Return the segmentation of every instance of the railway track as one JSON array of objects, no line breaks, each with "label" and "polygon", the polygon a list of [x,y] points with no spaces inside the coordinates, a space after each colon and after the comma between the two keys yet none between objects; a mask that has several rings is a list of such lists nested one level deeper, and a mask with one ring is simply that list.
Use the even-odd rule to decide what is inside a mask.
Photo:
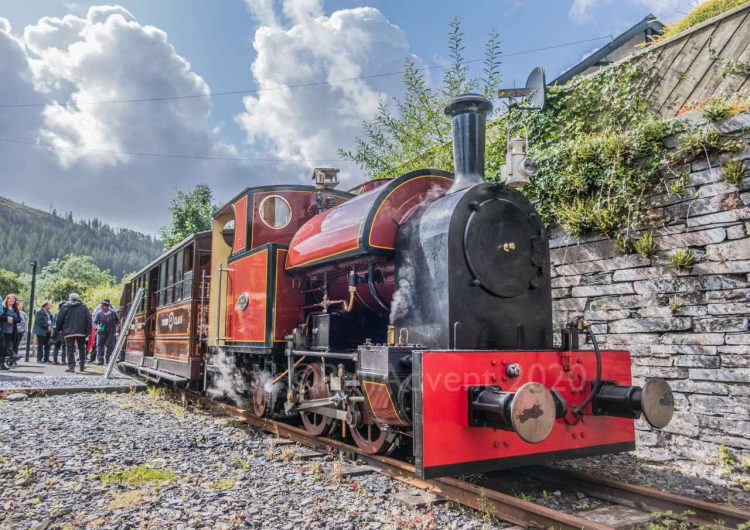
[{"label": "railway track", "polygon": [[[205,408],[240,420],[252,426],[311,448],[328,452],[343,452],[376,468],[384,474],[413,486],[527,529],[594,530],[612,530],[618,528],[587,519],[585,513],[576,515],[563,512],[501,492],[492,487],[492,479],[478,484],[455,478],[423,480],[414,475],[414,465],[387,456],[366,454],[354,446],[339,440],[312,436],[302,428],[265,418],[259,418],[238,407],[214,401],[197,393],[171,388],[181,397],[199,401]],[[585,475],[550,467],[542,466],[519,469],[519,473],[544,483],[575,490],[611,503],[637,509],[645,513],[670,512],[670,517],[687,521],[702,528],[737,528],[750,521],[750,511],[673,494],[651,488]]]}]

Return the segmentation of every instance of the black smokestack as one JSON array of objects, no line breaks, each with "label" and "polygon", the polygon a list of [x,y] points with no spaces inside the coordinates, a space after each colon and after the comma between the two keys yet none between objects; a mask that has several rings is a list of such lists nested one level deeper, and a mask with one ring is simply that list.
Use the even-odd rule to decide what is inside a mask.
[{"label": "black smokestack", "polygon": [[455,170],[455,181],[450,191],[455,191],[484,182],[485,123],[487,114],[493,109],[492,103],[482,95],[469,93],[456,96],[444,109],[445,114],[452,117],[454,166]]}]

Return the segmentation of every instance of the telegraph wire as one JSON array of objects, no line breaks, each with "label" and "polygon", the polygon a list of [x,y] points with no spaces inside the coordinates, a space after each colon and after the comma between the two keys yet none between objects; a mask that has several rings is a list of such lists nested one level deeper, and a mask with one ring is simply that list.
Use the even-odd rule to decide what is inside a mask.
[{"label": "telegraph wire", "polygon": [[[306,88],[348,82],[400,75],[404,74],[405,70],[396,71],[327,81],[318,81],[295,84],[287,84],[264,88],[213,92],[206,94],[191,94],[141,98],[109,100],[56,103],[34,103],[0,104],[0,108],[37,108],[55,105],[63,107],[76,107],[84,105],[100,105],[154,102],[191,99],[208,98],[233,95],[246,95],[279,90]],[[553,45],[500,54],[500,59],[518,56],[591,42],[607,39],[612,39],[612,35],[604,35],[598,37]],[[417,70],[422,71],[450,68],[450,66],[442,65],[418,68]],[[486,60],[482,58],[465,61],[464,64],[473,64]]]},{"label": "telegraph wire", "polygon": [[230,157],[203,155],[157,153],[133,151],[125,151],[105,149],[80,147],[71,147],[59,146],[42,142],[35,142],[18,140],[7,138],[0,138],[0,143],[30,146],[55,150],[78,151],[84,151],[105,154],[174,159],[191,159],[204,160],[261,162],[285,162],[314,163],[325,162],[346,163],[355,163],[352,161],[336,158],[326,159],[294,159],[272,158]]}]

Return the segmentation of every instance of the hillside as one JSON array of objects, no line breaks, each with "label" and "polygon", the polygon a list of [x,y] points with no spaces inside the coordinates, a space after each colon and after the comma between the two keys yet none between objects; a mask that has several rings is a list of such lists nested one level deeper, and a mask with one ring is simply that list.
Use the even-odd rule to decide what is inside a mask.
[{"label": "hillside", "polygon": [[81,221],[73,220],[72,214],[62,217],[54,213],[49,213],[0,197],[0,267],[15,272],[30,272],[30,261],[37,259],[41,268],[53,258],[62,258],[65,254],[90,255],[101,269],[108,269],[119,279],[123,274],[137,270],[162,252],[162,246],[159,241],[142,233],[126,229],[115,229],[97,219]]}]

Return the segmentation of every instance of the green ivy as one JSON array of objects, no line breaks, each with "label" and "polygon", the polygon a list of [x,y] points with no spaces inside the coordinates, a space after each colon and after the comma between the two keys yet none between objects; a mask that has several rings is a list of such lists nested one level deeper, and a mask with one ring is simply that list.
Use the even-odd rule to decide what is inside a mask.
[{"label": "green ivy", "polygon": [[[488,134],[487,161],[488,179],[496,178],[504,161],[507,136],[523,136],[528,131],[529,153],[537,162],[538,172],[524,191],[533,201],[548,227],[558,226],[574,237],[593,230],[609,236],[623,252],[633,251],[635,233],[655,221],[649,201],[652,196],[669,188],[664,182],[670,178],[684,184],[683,176],[675,168],[707,154],[740,149],[740,144],[721,135],[711,126],[695,128],[680,120],[660,120],[652,112],[646,96],[646,79],[640,62],[627,61],[614,67],[605,68],[590,76],[577,78],[565,86],[549,88],[548,104],[542,112],[514,109],[493,123]],[[680,133],[678,145],[671,149],[665,140]]]},{"label": "green ivy", "polygon": [[[711,126],[696,128],[681,120],[661,120],[655,115],[647,98],[650,83],[642,64],[649,63],[647,55],[642,60],[621,62],[601,69],[592,75],[576,77],[565,86],[549,86],[545,110],[539,112],[524,109],[522,105],[491,116],[487,134],[485,174],[488,180],[497,180],[505,159],[508,137],[528,136],[529,153],[536,161],[538,171],[524,191],[534,202],[547,227],[559,227],[574,236],[597,230],[613,239],[618,249],[624,252],[634,251],[637,235],[656,222],[649,200],[658,193],[683,193],[686,178],[679,167],[699,157],[740,148],[740,144],[724,137]],[[463,58],[462,32],[457,20],[451,26],[449,45],[452,66],[445,71],[442,89],[432,90],[417,67],[407,63],[405,78],[405,96],[391,105],[383,102],[376,116],[364,124],[365,136],[357,138],[353,151],[339,151],[342,157],[355,162],[374,178],[393,177],[418,168],[452,169],[450,122],[442,113],[444,105],[457,93],[478,90],[491,97],[499,82],[498,35],[491,31],[485,51],[485,76],[481,79],[470,79]],[[748,109],[747,100],[718,101],[712,99],[703,113],[710,120],[726,117]],[[678,134],[677,146],[669,148],[667,140]]]}]

